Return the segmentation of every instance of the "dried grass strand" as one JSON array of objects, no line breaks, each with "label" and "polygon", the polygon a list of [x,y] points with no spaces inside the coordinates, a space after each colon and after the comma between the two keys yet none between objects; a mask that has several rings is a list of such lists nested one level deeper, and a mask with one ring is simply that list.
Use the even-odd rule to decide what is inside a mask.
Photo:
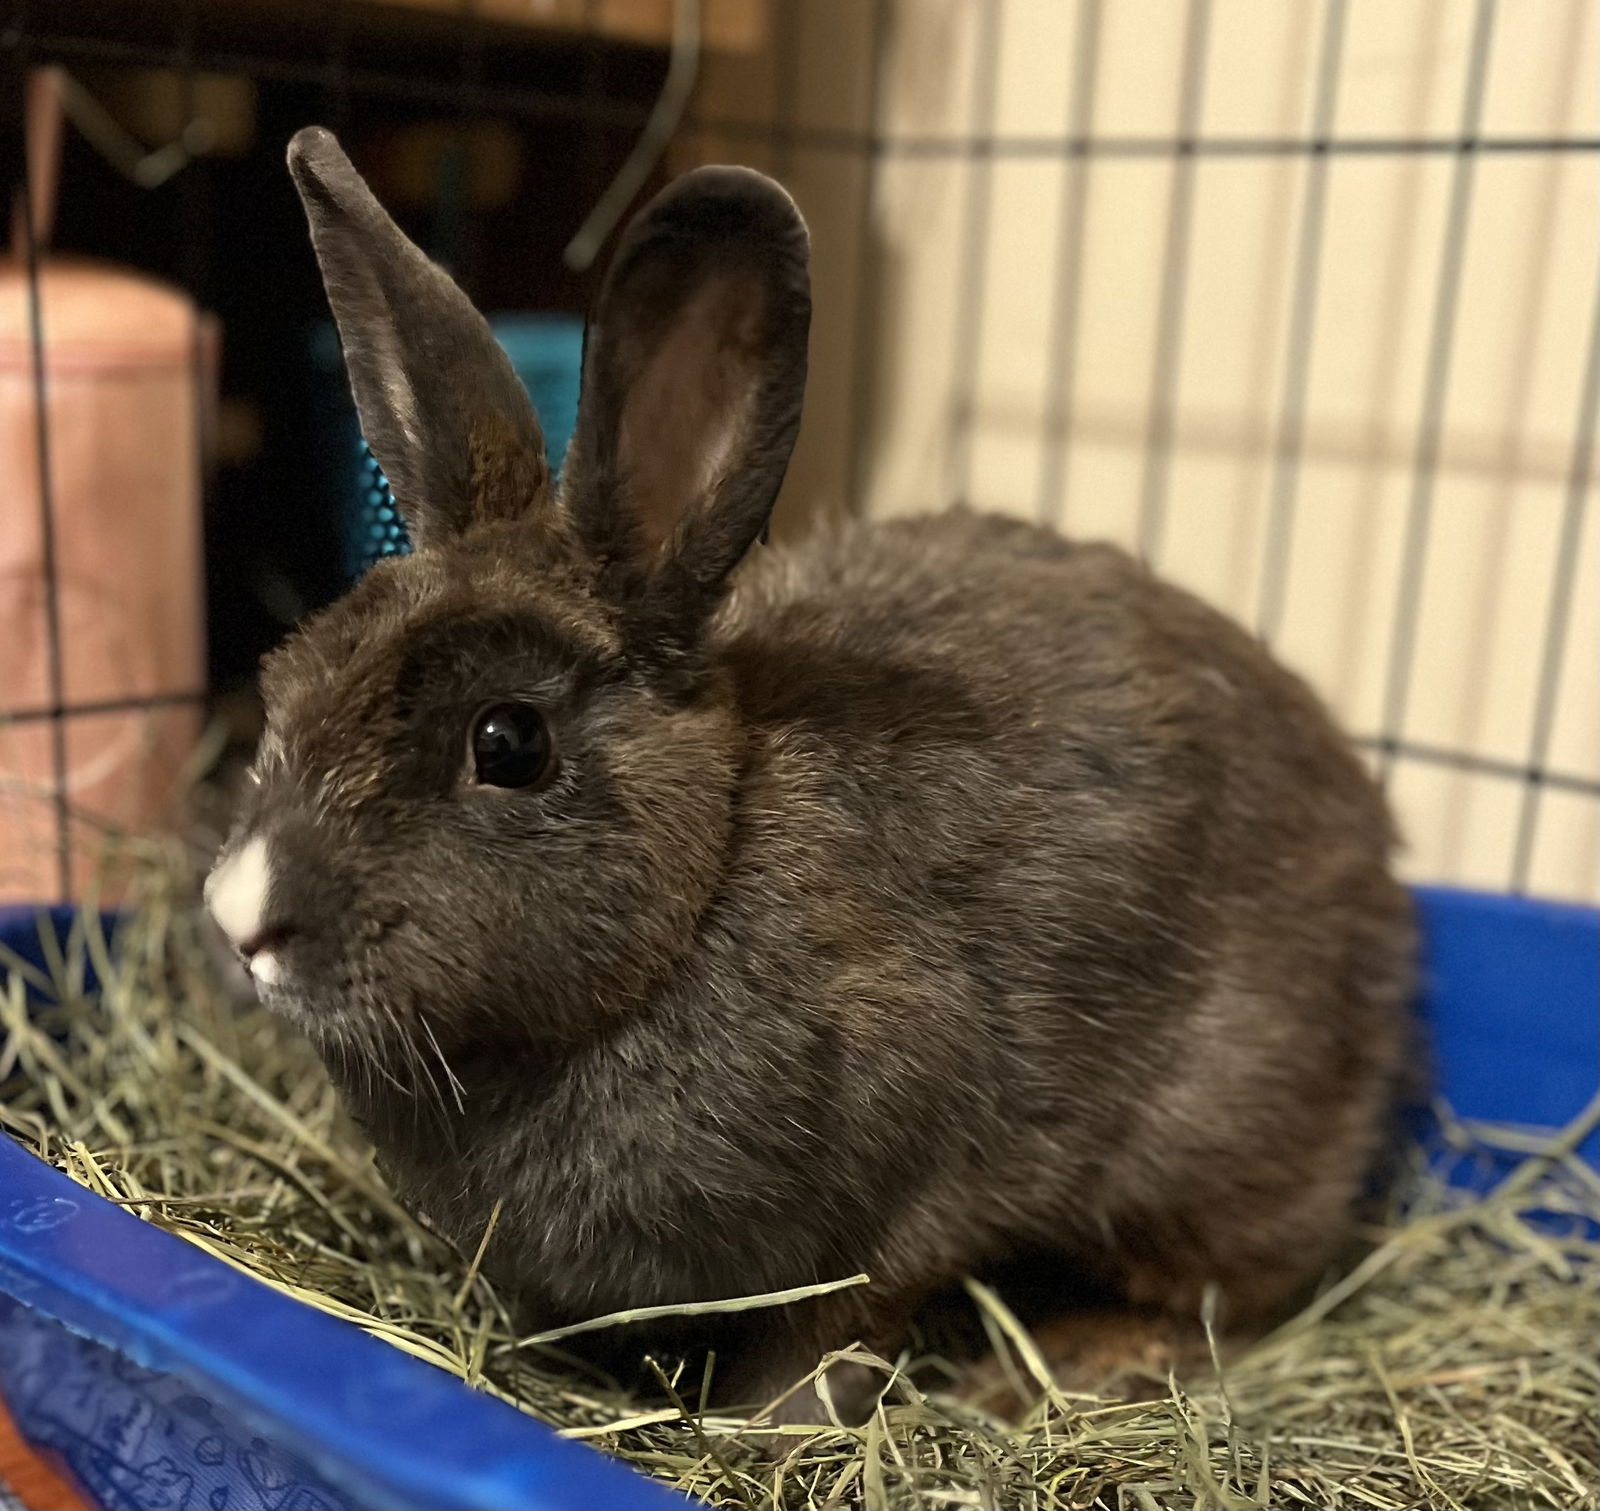
[{"label": "dried grass strand", "polygon": [[[620,1313],[525,1337],[482,1267],[496,1224],[492,1220],[472,1256],[455,1253],[394,1201],[309,1047],[278,1019],[228,997],[205,946],[184,856],[145,849],[136,909],[112,948],[93,914],[43,953],[43,971],[0,951],[0,1125],[76,1181],[235,1267],[652,1474],[712,1505],[799,1511],[828,1506],[941,1511],[996,1507],[1171,1511],[1181,1507],[1487,1511],[1540,1507],[1600,1511],[1600,1177],[1577,1153],[1600,1122],[1600,1096],[1556,1138],[1446,1121],[1435,1149],[1417,1152],[1368,1256],[1292,1320],[1208,1378],[1172,1382],[1152,1401],[1099,1400],[1057,1389],[1037,1345],[996,1290],[973,1281],[967,1292],[1032,1405],[1016,1422],[996,1418],[927,1383],[937,1372],[913,1350],[892,1361],[847,1348],[749,1419],[707,1413],[701,1376],[689,1387],[662,1368],[659,1401],[637,1397],[568,1359],[554,1346],[577,1332],[662,1316],[782,1306],[867,1280],[862,1276],[784,1292]],[[840,1358],[880,1371],[889,1389],[867,1424],[768,1425],[768,1414]],[[1479,1200],[1452,1188],[1437,1173],[1438,1159],[1466,1168],[1516,1166]]]}]

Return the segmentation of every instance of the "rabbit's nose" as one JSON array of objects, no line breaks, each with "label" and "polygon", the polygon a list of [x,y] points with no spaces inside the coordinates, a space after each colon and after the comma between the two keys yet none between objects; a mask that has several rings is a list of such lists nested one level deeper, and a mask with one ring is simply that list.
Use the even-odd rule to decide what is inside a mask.
[{"label": "rabbit's nose", "polygon": [[282,978],[281,947],[295,932],[283,919],[273,919],[273,864],[267,837],[258,834],[223,860],[213,871],[205,886],[205,901],[215,921],[241,956],[250,974],[261,984],[274,985]]}]

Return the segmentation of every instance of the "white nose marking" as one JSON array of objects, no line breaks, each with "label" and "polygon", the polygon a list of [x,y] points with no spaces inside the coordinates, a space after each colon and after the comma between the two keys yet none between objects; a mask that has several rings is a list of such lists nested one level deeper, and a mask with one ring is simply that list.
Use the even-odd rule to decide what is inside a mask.
[{"label": "white nose marking", "polygon": [[257,835],[215,869],[206,886],[206,900],[213,917],[237,949],[260,936],[265,925],[267,899],[271,881],[270,857],[266,837]]},{"label": "white nose marking", "polygon": [[279,956],[272,949],[264,949],[255,953],[250,959],[247,969],[252,978],[257,984],[271,987],[282,984],[284,974]]}]

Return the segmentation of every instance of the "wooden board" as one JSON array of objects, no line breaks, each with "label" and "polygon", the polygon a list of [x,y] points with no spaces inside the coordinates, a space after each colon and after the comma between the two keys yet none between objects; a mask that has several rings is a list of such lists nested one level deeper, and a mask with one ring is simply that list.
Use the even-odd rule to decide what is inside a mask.
[{"label": "wooden board", "polygon": [[[371,9],[393,8],[480,19],[497,23],[563,31],[596,32],[610,39],[659,46],[669,45],[673,28],[674,0],[367,0]],[[702,35],[704,47],[715,51],[748,52],[760,47],[766,34],[769,0],[702,0]]]}]

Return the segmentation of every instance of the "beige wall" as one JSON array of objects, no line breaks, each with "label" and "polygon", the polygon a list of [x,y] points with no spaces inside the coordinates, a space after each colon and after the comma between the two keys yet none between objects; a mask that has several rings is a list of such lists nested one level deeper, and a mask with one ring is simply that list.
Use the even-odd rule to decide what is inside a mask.
[{"label": "beige wall", "polygon": [[[1314,166],[1307,154],[1204,155],[1183,169],[1166,153],[1069,159],[1054,148],[1071,128],[1110,138],[1173,138],[1184,100],[1187,6],[1176,0],[1103,0],[1092,71],[1075,48],[1085,29],[1080,0],[893,0],[885,9],[874,127],[873,6],[868,0],[798,0],[769,10],[766,54],[709,62],[680,161],[733,158],[779,172],[813,221],[818,292],[813,391],[784,513],[792,530],[809,510],[923,511],[964,495],[984,507],[1057,520],[1068,532],[1139,544],[1143,502],[1154,488],[1166,505],[1159,540],[1144,539],[1161,569],[1251,623],[1261,623],[1276,494],[1292,481],[1294,511],[1277,644],[1363,737],[1384,731],[1408,526],[1414,520],[1433,335],[1459,156],[1453,152],[1336,154],[1329,158],[1299,467],[1279,471],[1296,278]],[[1600,286],[1600,151],[1496,150],[1476,155],[1415,624],[1403,740],[1520,768],[1528,765],[1552,589],[1574,500],[1575,435]],[[1460,133],[1477,9],[1466,0],[1350,0],[1331,123],[1336,138],[1452,138]],[[1303,138],[1312,133],[1327,4],[1303,0],[1212,0],[1195,124],[1203,138]],[[1479,131],[1487,139],[1600,136],[1600,0],[1514,0],[1495,9]],[[1509,885],[1527,800],[1522,779],[1402,757],[1392,772],[1415,877],[1499,888]],[[1592,783],[1600,776],[1600,514],[1590,473],[1548,769]],[[1540,796],[1528,883],[1538,893],[1600,899],[1600,798],[1552,789]],[[1174,192],[1191,172],[1187,249],[1169,257]],[[1171,398],[1170,452],[1151,474],[1160,392]],[[992,161],[960,149],[973,136],[998,140]],[[774,121],[801,127],[788,143],[758,129]],[[1093,76],[1092,115],[1072,80]],[[883,135],[875,155],[851,133]]]}]

